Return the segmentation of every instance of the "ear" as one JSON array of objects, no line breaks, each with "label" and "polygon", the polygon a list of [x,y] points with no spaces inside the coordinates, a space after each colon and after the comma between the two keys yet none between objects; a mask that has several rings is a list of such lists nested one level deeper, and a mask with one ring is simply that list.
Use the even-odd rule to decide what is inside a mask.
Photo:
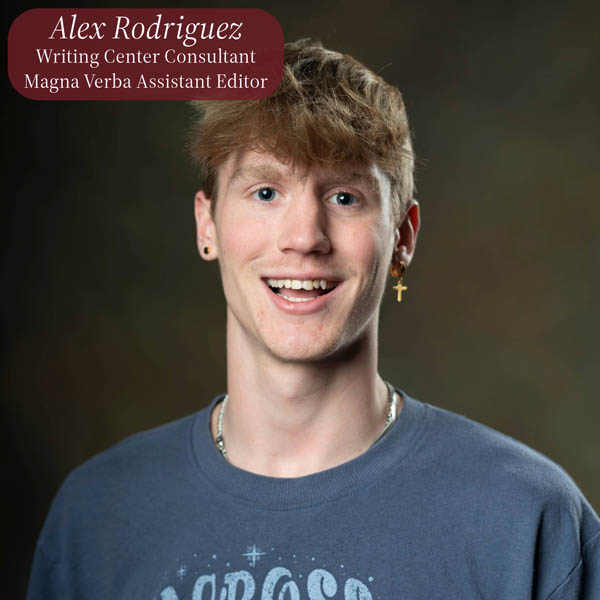
[{"label": "ear", "polygon": [[197,245],[200,256],[207,261],[218,259],[218,251],[216,229],[211,210],[212,204],[211,200],[205,195],[203,191],[198,191],[195,196],[194,203],[194,207],[197,237]]},{"label": "ear", "polygon": [[412,199],[409,203],[406,210],[404,218],[395,231],[395,240],[394,251],[392,259],[392,265],[398,268],[400,267],[400,262],[404,262],[407,267],[413,258],[417,238],[420,227],[420,208],[416,199]]}]

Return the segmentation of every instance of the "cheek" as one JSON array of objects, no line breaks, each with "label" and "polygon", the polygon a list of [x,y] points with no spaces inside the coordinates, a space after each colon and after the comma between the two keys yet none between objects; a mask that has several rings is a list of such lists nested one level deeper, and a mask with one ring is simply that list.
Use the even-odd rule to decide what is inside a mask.
[{"label": "cheek", "polygon": [[218,229],[219,253],[223,268],[227,269],[237,263],[244,263],[259,255],[267,243],[267,235],[270,230],[264,223],[247,215],[226,214],[222,215],[221,222],[227,225]]},{"label": "cheek", "polygon": [[345,236],[345,246],[349,261],[352,266],[358,270],[364,271],[366,277],[371,281],[376,278],[381,270],[385,271],[390,260],[393,244],[391,234],[377,223],[365,227],[353,228],[349,229]]},{"label": "cheek", "polygon": [[260,247],[260,243],[259,236],[256,235],[256,230],[252,231],[246,227],[238,227],[240,228],[231,229],[224,231],[220,242],[220,246],[224,258],[234,260],[241,260],[253,254],[256,248]]}]

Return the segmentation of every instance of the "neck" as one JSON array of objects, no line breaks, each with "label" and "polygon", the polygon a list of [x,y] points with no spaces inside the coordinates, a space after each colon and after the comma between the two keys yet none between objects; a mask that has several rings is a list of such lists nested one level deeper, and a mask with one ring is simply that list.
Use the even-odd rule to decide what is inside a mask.
[{"label": "neck", "polygon": [[[242,469],[271,477],[298,477],[331,468],[354,458],[369,448],[383,428],[388,410],[388,392],[385,384],[377,373],[376,330],[356,342],[344,355],[313,362],[298,362],[282,361],[273,356],[258,353],[236,329],[228,327],[228,402],[223,418],[223,430],[229,462]],[[212,415],[213,437],[217,433],[218,405]]]}]

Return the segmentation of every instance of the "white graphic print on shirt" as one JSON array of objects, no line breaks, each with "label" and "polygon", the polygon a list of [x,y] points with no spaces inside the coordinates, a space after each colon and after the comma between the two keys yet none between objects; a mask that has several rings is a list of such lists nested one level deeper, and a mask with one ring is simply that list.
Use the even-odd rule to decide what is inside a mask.
[{"label": "white graphic print on shirt", "polygon": [[[156,600],[181,600],[189,598],[193,600],[325,600],[336,598],[347,600],[374,600],[367,584],[356,577],[348,575],[344,564],[337,565],[336,569],[329,568],[316,557],[292,554],[286,557],[278,553],[275,548],[265,550],[253,543],[237,553],[231,552],[232,558],[224,559],[213,553],[208,561],[196,553],[187,561],[179,560],[176,568],[165,575],[170,584],[163,588]],[[373,583],[373,577],[365,576],[369,583]],[[277,566],[265,568],[266,563]]]}]

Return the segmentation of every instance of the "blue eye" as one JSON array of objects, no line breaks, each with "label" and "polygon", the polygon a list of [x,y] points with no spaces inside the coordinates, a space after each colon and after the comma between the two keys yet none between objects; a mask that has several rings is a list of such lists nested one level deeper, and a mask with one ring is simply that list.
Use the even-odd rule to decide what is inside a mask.
[{"label": "blue eye", "polygon": [[254,198],[265,202],[269,202],[274,200],[277,192],[272,188],[268,187],[264,187],[259,189],[252,194]]},{"label": "blue eye", "polygon": [[331,201],[341,206],[349,206],[353,205],[357,202],[357,198],[354,195],[347,192],[337,192],[330,197]]}]

